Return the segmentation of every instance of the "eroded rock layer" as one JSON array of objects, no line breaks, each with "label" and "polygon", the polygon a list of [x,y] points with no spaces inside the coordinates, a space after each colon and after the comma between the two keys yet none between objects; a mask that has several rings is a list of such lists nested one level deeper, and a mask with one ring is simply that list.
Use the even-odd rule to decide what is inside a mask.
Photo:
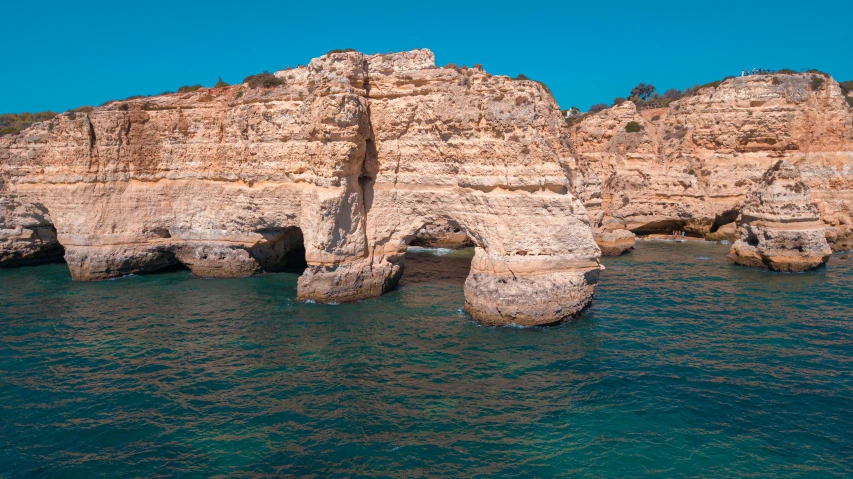
[{"label": "eroded rock layer", "polygon": [[587,210],[595,241],[601,250],[603,256],[619,256],[634,248],[637,235],[612,223],[603,225],[604,211],[602,207],[602,196],[601,181],[585,161],[582,160],[573,167],[574,189],[582,200]]},{"label": "eroded rock layer", "polygon": [[731,248],[730,257],[734,262],[745,266],[764,267],[777,271],[790,272],[800,272],[821,266],[827,262],[832,252],[825,238],[825,226],[820,220],[820,213],[817,206],[811,199],[809,188],[801,179],[798,169],[784,160],[780,160],[764,174],[761,182],[748,194],[741,212],[742,216],[738,239]]},{"label": "eroded rock layer", "polygon": [[[827,238],[835,249],[853,249],[853,113],[837,83],[821,73],[763,75],[734,78],[673,103],[669,108],[639,111],[631,101],[589,116],[571,130],[578,161],[588,165],[602,181],[603,226],[628,229],[636,233],[667,233],[679,228],[697,236],[716,233],[717,229],[736,220],[747,193],[760,182],[763,174],[781,158],[797,166],[819,209],[821,221],[827,226]],[[628,133],[625,128],[634,121],[641,130]]]},{"label": "eroded rock layer", "polygon": [[589,302],[597,278],[599,250],[592,237],[586,210],[571,186],[574,161],[556,102],[539,83],[489,75],[480,69],[437,68],[428,49],[403,53],[367,56],[359,53],[333,53],[314,60],[306,67],[277,72],[284,86],[251,89],[244,85],[115,102],[87,113],[66,113],[14,136],[0,137],[1,178],[0,261],[54,256],[61,248],[75,280],[104,279],[182,264],[201,277],[243,276],[285,267],[294,250],[303,249],[308,266],[298,283],[298,299],[335,303],[373,297],[394,287],[401,274],[406,246],[426,224],[452,224],[472,240],[477,249],[465,290],[467,311],[484,323],[531,325],[553,323],[578,312]]}]

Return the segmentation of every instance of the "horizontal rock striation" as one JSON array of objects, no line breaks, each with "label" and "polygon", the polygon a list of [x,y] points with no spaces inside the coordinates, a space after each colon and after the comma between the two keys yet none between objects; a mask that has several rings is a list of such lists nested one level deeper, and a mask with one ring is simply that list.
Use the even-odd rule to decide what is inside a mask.
[{"label": "horizontal rock striation", "polygon": [[768,268],[775,271],[799,272],[825,265],[832,252],[825,238],[825,225],[820,220],[820,213],[816,204],[812,202],[809,188],[801,179],[797,168],[781,159],[765,173],[760,184],[748,194],[741,212],[742,216],[738,239],[731,248],[730,257],[734,262],[746,266]]},{"label": "horizontal rock striation", "polygon": [[634,248],[636,236],[630,231],[616,227],[612,224],[603,225],[604,213],[602,206],[602,198],[601,181],[586,162],[582,160],[574,168],[574,186],[575,190],[584,203],[589,216],[594,238],[601,251],[603,256],[619,256]]},{"label": "horizontal rock striation", "polygon": [[[748,192],[760,182],[765,171],[782,158],[796,165],[818,206],[821,220],[827,227],[827,237],[835,249],[850,249],[853,236],[853,113],[836,82],[821,73],[762,75],[734,78],[672,103],[669,108],[639,111],[631,101],[588,116],[571,130],[578,161],[588,165],[602,181],[603,226],[630,230],[638,234],[667,233],[679,228],[698,236],[715,233],[719,227],[735,221]],[[625,131],[629,122],[635,122],[642,128],[637,132]]]},{"label": "horizontal rock striation", "polygon": [[574,193],[571,149],[556,102],[540,83],[490,75],[481,69],[436,68],[431,51],[416,50],[406,53],[367,56],[356,52],[334,53],[312,60],[308,66],[275,73],[285,85],[257,89],[242,85],[115,102],[87,113],[66,113],[15,135],[0,137],[0,207],[0,262],[51,258],[62,252],[76,280],[95,280],[148,272],[182,263],[199,277],[233,277],[284,269],[303,248],[307,268],[298,282],[298,299],[337,303],[373,297],[393,288],[402,273],[405,248],[423,227],[449,224],[469,238],[477,249],[465,290],[466,310],[483,323],[530,325],[554,323],[579,312],[590,300],[597,277],[599,250],[592,237],[585,207]]}]

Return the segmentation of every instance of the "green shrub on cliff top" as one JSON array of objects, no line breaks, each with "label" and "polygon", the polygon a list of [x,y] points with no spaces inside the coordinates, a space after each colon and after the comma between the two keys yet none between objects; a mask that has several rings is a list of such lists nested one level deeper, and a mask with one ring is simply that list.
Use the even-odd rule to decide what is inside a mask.
[{"label": "green shrub on cliff top", "polygon": [[328,54],[341,53],[354,52],[357,50],[350,48],[346,48],[344,49],[334,49],[327,52],[327,56]]},{"label": "green shrub on cliff top", "polygon": [[[516,80],[532,81],[536,83],[537,83],[542,86],[544,90],[553,96],[552,92],[551,91],[547,85],[542,82],[541,81],[532,79],[523,74],[519,74],[513,79]],[[462,67],[465,68],[467,67]]]},{"label": "green shrub on cliff top", "polygon": [[254,75],[247,76],[244,80],[244,83],[248,83],[249,88],[270,88],[284,85],[285,81],[282,79],[267,71]]},{"label": "green shrub on cliff top", "polygon": [[177,93],[187,93],[196,91],[202,88],[203,88],[203,86],[199,84],[195,84],[197,85],[185,86],[181,86],[177,91]]},{"label": "green shrub on cliff top", "polygon": [[0,114],[0,135],[13,134],[17,133],[37,122],[46,121],[55,117],[57,113],[50,111],[31,113],[27,112],[16,114]]},{"label": "green shrub on cliff top", "polygon": [[643,130],[643,126],[641,126],[638,122],[634,121],[632,121],[627,123],[625,127],[625,131],[629,133],[634,133],[639,132]]},{"label": "green shrub on cliff top", "polygon": [[825,81],[823,77],[819,75],[814,75],[812,77],[810,85],[812,90],[815,91],[819,90],[823,85]]},{"label": "green shrub on cliff top", "polygon": [[596,113],[604,110],[608,108],[606,104],[602,103],[598,103],[600,104],[595,104],[590,107],[589,109],[589,113]]}]

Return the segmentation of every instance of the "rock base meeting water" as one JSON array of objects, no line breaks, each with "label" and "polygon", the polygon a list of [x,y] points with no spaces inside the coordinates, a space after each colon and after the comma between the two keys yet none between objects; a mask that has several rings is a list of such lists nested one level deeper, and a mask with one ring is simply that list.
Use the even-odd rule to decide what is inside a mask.
[{"label": "rock base meeting water", "polygon": [[835,254],[825,268],[795,275],[734,266],[727,258],[727,245],[640,241],[630,254],[606,259],[595,301],[577,320],[549,328],[492,328],[473,322],[462,310],[471,250],[410,252],[398,289],[378,298],[333,306],[295,302],[297,274],[279,273],[239,279],[197,280],[186,270],[93,283],[73,281],[62,264],[0,270],[0,438],[0,475],[7,477],[150,477],[411,476],[590,477],[849,477],[853,472],[849,451],[853,450],[853,331],[849,314],[853,299],[843,292],[853,278],[853,262]]}]

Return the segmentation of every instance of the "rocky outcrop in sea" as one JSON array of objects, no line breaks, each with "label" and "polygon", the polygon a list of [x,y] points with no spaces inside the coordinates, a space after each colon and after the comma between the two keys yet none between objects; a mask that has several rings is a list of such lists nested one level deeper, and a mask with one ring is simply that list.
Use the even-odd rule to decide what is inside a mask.
[{"label": "rocky outcrop in sea", "polygon": [[761,182],[748,194],[741,212],[742,218],[738,232],[740,238],[732,245],[730,257],[734,262],[746,266],[768,268],[775,271],[790,272],[799,272],[825,265],[832,253],[825,237],[826,226],[820,220],[820,213],[816,204],[811,200],[810,189],[802,180],[796,167],[781,159],[763,175]]}]

